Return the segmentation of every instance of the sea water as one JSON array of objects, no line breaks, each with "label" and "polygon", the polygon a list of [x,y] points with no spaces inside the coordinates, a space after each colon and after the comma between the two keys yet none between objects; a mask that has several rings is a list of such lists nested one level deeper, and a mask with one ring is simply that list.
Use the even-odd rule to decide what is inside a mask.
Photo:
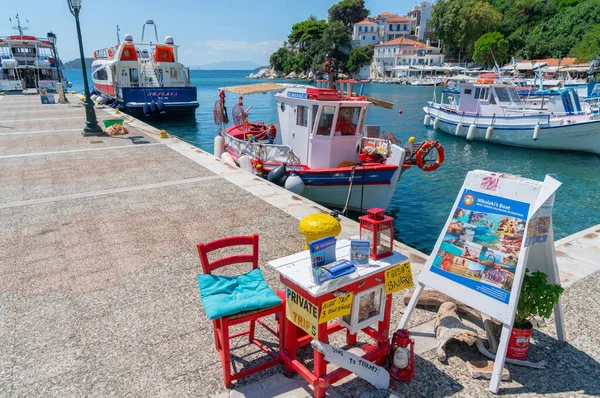
[{"label": "sea water", "polygon": [[[423,106],[433,97],[434,89],[429,87],[377,84],[365,84],[364,94],[395,103],[394,110],[389,110],[371,106],[367,120],[368,124],[380,125],[383,131],[391,131],[400,139],[404,141],[413,136],[418,140],[439,140],[445,148],[445,162],[438,170],[426,173],[415,166],[405,172],[385,213],[395,218],[395,233],[397,239],[419,250],[430,253],[448,217],[467,171],[477,169],[514,174],[542,181],[546,174],[555,174],[563,184],[558,190],[553,214],[555,237],[560,238],[600,223],[600,157],[593,154],[536,150],[517,148],[476,141],[468,142],[462,138],[434,131],[423,126]],[[213,140],[218,131],[213,122],[213,106],[218,97],[218,88],[227,86],[256,83],[260,81],[243,78],[251,71],[191,71],[191,79],[198,88],[198,99],[200,103],[195,119],[160,121],[149,119],[144,121],[194,143],[202,149],[213,152]],[[276,105],[273,93],[248,95],[244,99],[244,107],[253,106],[249,120],[271,122],[276,122]],[[73,89],[79,92],[83,91],[81,71],[65,71],[65,75],[73,84]],[[227,93],[226,104],[231,120],[231,110],[238,100],[238,95]],[[355,219],[358,214],[351,214]]]}]

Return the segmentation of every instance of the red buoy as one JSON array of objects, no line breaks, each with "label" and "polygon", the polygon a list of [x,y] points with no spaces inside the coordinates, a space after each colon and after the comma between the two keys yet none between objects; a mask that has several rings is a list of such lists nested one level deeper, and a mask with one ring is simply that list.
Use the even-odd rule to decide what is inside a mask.
[{"label": "red buoy", "polygon": [[402,114],[404,112],[401,110],[402,109],[398,110],[398,114]]}]

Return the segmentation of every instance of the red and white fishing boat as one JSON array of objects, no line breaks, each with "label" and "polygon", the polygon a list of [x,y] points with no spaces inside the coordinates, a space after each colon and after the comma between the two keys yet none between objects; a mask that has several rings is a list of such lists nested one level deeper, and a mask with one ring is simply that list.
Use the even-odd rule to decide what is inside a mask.
[{"label": "red and white fishing boat", "polygon": [[[353,92],[355,81],[338,81],[341,90],[327,88],[327,82],[319,81],[318,87],[290,85],[283,86],[265,82],[256,86],[273,85],[267,91],[284,90],[275,95],[278,115],[277,124],[247,122],[248,109],[244,111],[242,101],[233,108],[234,125],[223,130],[215,140],[215,155],[260,175],[268,175],[269,180],[325,206],[360,211],[375,207],[387,208],[403,171],[415,164],[427,171],[436,170],[443,161],[443,149],[439,143],[431,141],[420,143],[408,142],[402,148],[391,133],[379,134],[379,126],[366,126],[367,114],[371,101]],[[215,122],[219,124],[224,122],[224,91],[215,105]],[[223,90],[248,93],[248,89],[236,91],[234,87]]]}]

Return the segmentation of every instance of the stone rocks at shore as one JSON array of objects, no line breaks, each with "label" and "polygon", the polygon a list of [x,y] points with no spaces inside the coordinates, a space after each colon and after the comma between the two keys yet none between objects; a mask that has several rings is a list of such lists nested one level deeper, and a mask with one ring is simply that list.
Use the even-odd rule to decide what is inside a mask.
[{"label": "stone rocks at shore", "polygon": [[319,74],[316,74],[312,71],[307,72],[305,71],[299,72],[301,73],[292,72],[287,75],[281,72],[276,71],[272,68],[265,68],[267,67],[259,69],[256,73],[252,73],[245,78],[252,79],[283,79],[306,80],[312,80],[318,77]]}]

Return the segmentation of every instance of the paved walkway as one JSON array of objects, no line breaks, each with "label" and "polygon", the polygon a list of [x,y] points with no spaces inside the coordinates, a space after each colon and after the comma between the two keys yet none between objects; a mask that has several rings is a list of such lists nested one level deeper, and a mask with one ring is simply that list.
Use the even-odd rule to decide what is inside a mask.
[{"label": "paved walkway", "polygon": [[[261,233],[260,262],[302,250],[304,242],[296,227],[300,217],[324,208],[217,160],[204,152],[177,139],[157,140],[157,130],[128,117],[126,123],[132,132],[129,136],[83,138],[80,133],[85,114],[76,97],[70,96],[71,105],[40,105],[38,97],[0,96],[0,309],[0,397],[127,396],[208,396],[225,393],[220,366],[213,344],[211,325],[199,305],[196,275],[200,270],[195,244],[224,236]],[[544,372],[511,368],[514,381],[501,386],[515,392],[537,391],[558,394],[598,394],[599,339],[596,332],[600,312],[596,298],[600,284],[598,272],[571,286],[564,298],[568,343],[564,348],[554,340],[552,327],[535,334],[534,357],[549,357],[552,367]],[[433,396],[486,394],[487,382],[465,378],[464,356],[478,356],[460,346],[450,346],[450,366],[438,364],[427,351],[418,357],[414,382],[400,388],[400,395]],[[346,378],[332,389],[332,394],[347,397],[389,396],[389,392],[377,392],[359,379]],[[233,385],[230,396],[258,387],[264,397],[266,383],[288,385],[268,376],[282,373],[282,367],[275,367]],[[410,248],[397,246],[411,258],[415,273],[423,267],[424,255]],[[436,314],[418,309],[411,319],[411,327],[425,325]],[[355,235],[358,230],[355,222],[343,219],[343,237]],[[398,298],[394,302],[392,324],[397,324],[405,307]],[[274,289],[282,288],[276,274],[265,268],[265,277]],[[96,110],[100,120],[115,117],[111,110]],[[241,347],[245,362],[256,360],[253,352]],[[311,353],[307,351],[300,356],[308,361]],[[334,338],[332,345],[343,345]]]}]

